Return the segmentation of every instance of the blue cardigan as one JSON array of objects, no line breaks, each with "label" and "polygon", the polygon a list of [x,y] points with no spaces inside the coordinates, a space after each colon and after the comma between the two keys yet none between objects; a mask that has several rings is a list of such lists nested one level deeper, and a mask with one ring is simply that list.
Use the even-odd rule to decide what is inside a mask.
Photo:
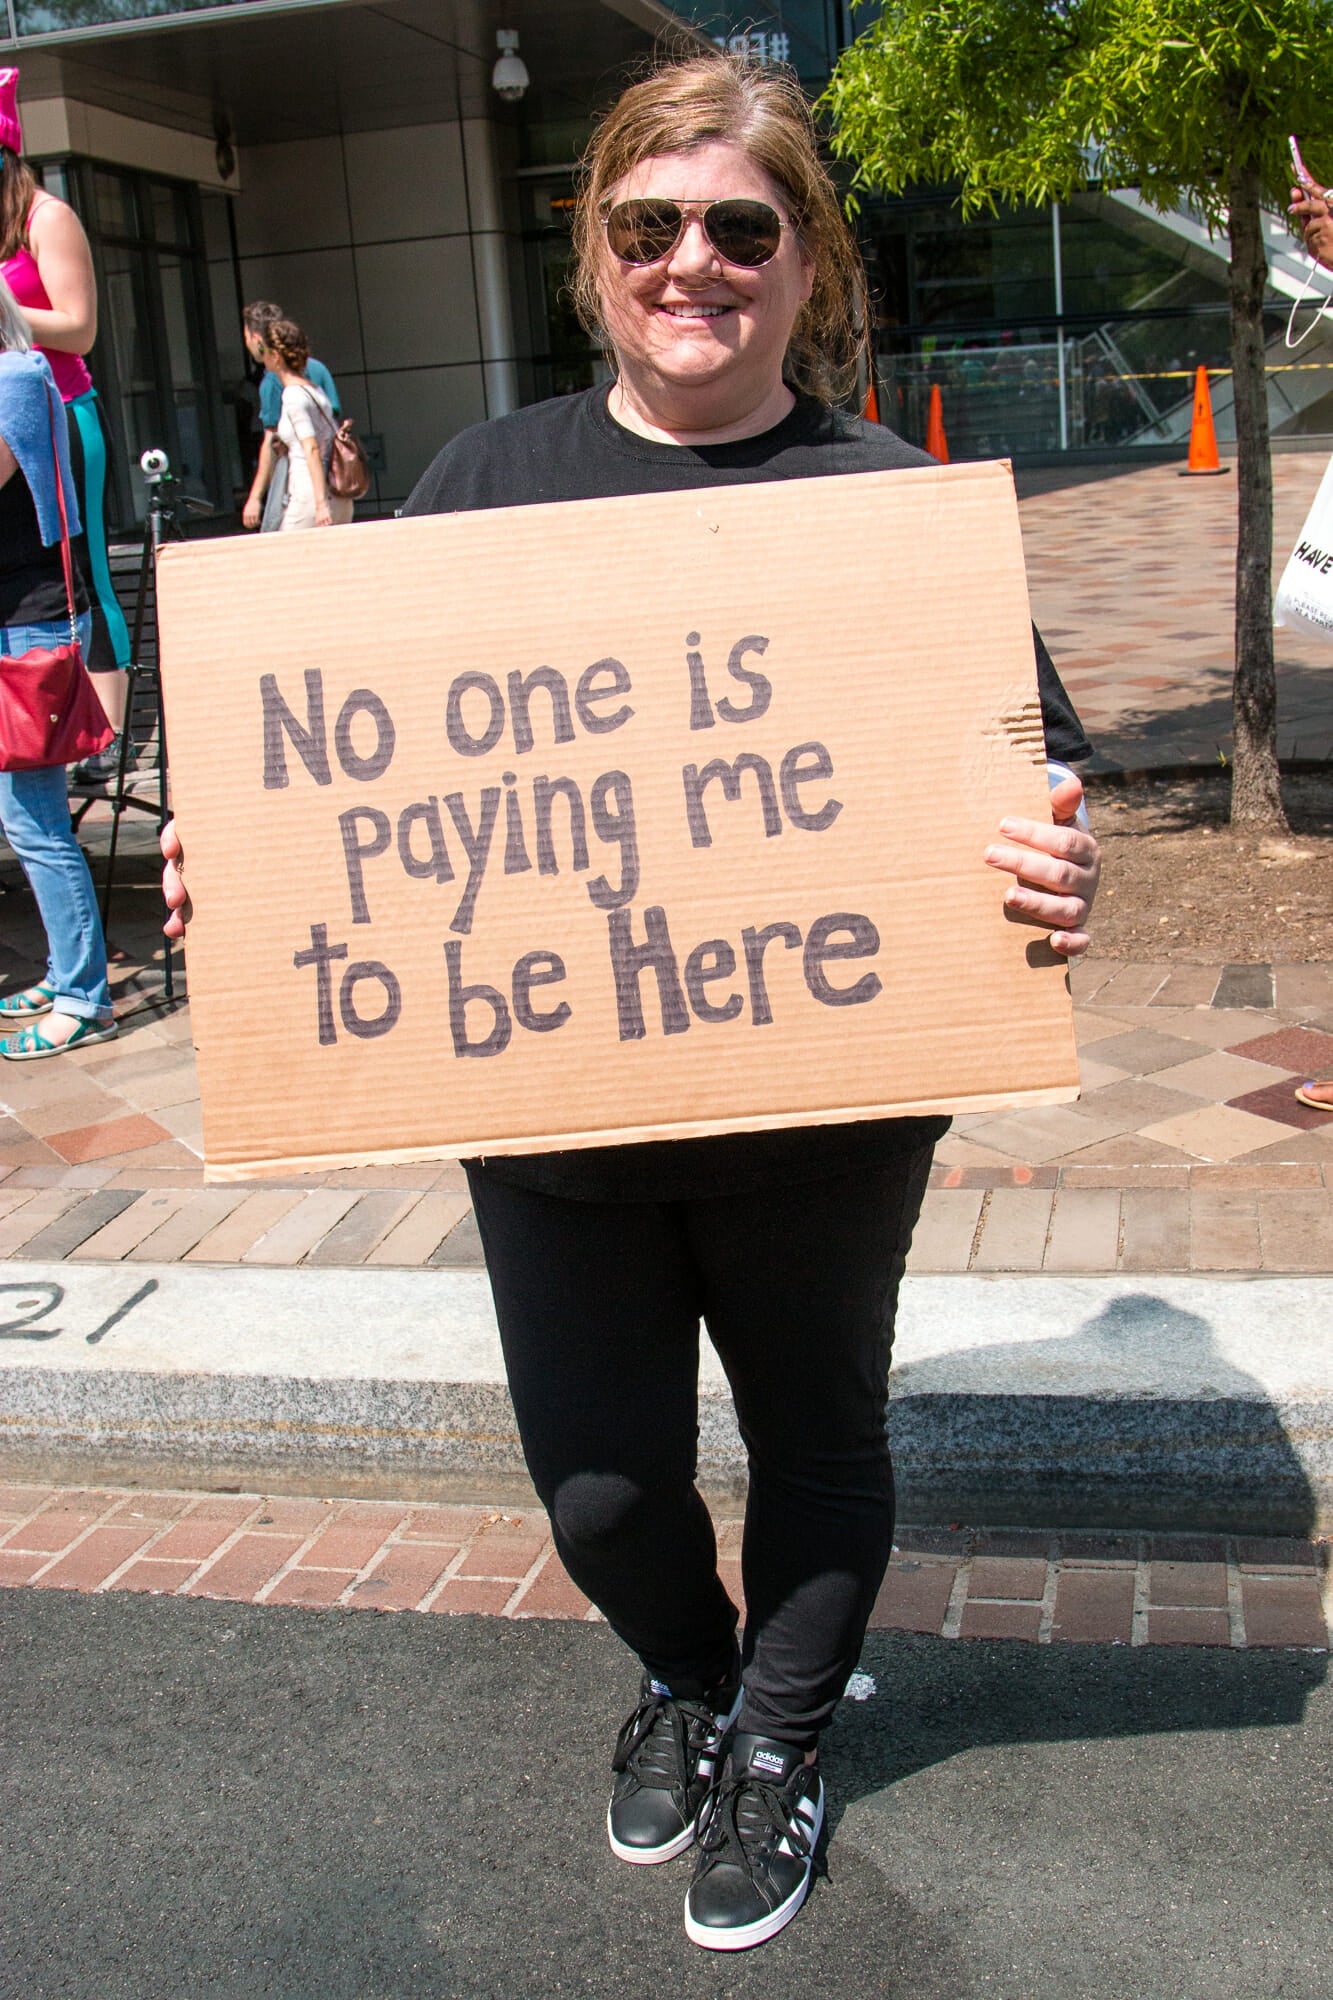
[{"label": "blue cardigan", "polygon": [[48,408],[54,406],[56,441],[70,535],[79,535],[81,525],[69,454],[67,417],[47,361],[38,350],[0,352],[0,435],[15,457],[32,493],[42,542],[47,546],[60,543],[61,535]]}]

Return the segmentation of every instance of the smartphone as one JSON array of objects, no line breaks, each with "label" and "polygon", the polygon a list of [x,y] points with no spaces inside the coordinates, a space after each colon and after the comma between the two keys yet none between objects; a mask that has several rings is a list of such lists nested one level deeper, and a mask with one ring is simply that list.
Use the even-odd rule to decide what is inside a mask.
[{"label": "smartphone", "polygon": [[1304,186],[1312,189],[1317,186],[1303,160],[1298,142],[1295,135],[1289,135],[1289,149],[1295,178]]}]

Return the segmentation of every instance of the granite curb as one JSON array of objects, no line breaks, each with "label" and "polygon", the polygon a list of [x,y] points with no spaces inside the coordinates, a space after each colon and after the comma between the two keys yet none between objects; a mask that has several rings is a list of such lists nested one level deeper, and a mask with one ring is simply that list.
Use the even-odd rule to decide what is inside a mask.
[{"label": "granite curb", "polygon": [[[162,1485],[512,1505],[532,1502],[503,1376],[487,1281],[482,1271],[83,1266],[27,1266],[0,1290],[0,1478]],[[906,1278],[889,1415],[903,1519],[1300,1535],[1333,1528],[1333,1373],[1320,1280],[1279,1277],[969,1275]],[[705,1344],[700,1366],[700,1484],[716,1503],[734,1502],[744,1490],[745,1460],[719,1364]]]}]

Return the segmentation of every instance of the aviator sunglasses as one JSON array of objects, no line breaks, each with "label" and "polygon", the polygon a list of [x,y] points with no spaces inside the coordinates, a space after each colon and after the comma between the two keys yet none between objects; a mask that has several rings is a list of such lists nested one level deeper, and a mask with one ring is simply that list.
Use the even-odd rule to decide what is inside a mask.
[{"label": "aviator sunglasses", "polygon": [[704,203],[649,197],[623,200],[603,212],[609,247],[618,259],[640,267],[668,258],[683,237],[689,211],[699,214],[707,241],[724,261],[747,268],[760,268],[778,254],[784,223],[772,206],[754,199],[724,198]]}]

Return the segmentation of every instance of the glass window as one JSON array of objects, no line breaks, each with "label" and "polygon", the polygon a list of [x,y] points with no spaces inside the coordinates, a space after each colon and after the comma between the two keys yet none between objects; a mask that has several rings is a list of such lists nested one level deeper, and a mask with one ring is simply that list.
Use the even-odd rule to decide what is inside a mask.
[{"label": "glass window", "polygon": [[88,229],[99,286],[99,338],[88,360],[104,406],[112,445],[111,513],[118,530],[129,531],[143,516],[146,494],[138,462],[148,448],[164,448],[189,493],[231,506],[230,455],[219,438],[224,424],[197,191],[180,182],[76,160],[69,163],[71,192]]},{"label": "glass window", "polygon": [[233,241],[229,215],[233,197],[207,189],[199,189],[204,251],[210,262],[219,261],[232,263]]},{"label": "glass window", "polygon": [[866,204],[862,233],[873,308],[880,327],[1039,320],[1055,311],[1054,255],[1049,213],[1039,210],[1016,210],[964,224],[956,205],[943,198],[928,198],[895,204]]},{"label": "glass window", "polygon": [[189,248],[191,236],[184,188],[173,184],[154,181],[149,184],[148,191],[152,236],[160,244]]},{"label": "glass window", "polygon": [[533,394],[538,398],[573,393],[608,378],[610,372],[598,346],[580,324],[569,293],[571,260],[570,231],[574,205],[573,184],[568,174],[549,179],[535,178],[521,181],[524,218],[524,234],[533,348]]},{"label": "glass window", "polygon": [[15,24],[19,36],[51,33],[68,29],[154,18],[158,16],[206,10],[211,7],[239,4],[241,0],[12,0]]},{"label": "glass window", "polygon": [[[1213,252],[1176,234],[1172,222],[1095,193],[1060,207],[1058,232],[1053,211],[1016,209],[966,223],[946,194],[924,190],[900,200],[866,203],[861,222],[872,306],[881,417],[912,440],[924,444],[932,388],[939,388],[951,458],[1039,455],[1060,451],[1182,446],[1188,439],[1196,368],[1209,368],[1218,437],[1233,437],[1225,240]],[[1289,354],[1281,337],[1285,318],[1275,305],[1266,319],[1270,420],[1276,435],[1312,432],[1328,419],[1333,391],[1333,339],[1314,338],[1298,357]]]},{"label": "glass window", "polygon": [[92,176],[95,210],[95,227],[98,233],[119,238],[134,238],[140,234],[132,180],[126,175],[99,167]]},{"label": "glass window", "polygon": [[136,518],[142,514],[145,491],[138,467],[142,452],[163,442],[158,419],[158,388],[150,330],[150,276],[143,253],[130,246],[108,244],[103,251],[100,274],[99,348],[109,344],[110,354],[94,352],[93,363],[103,398],[107,404],[112,433],[119,436],[126,459]]},{"label": "glass window", "polygon": [[1169,235],[1165,226],[1116,204],[1111,198],[1084,194],[1061,208],[1061,262],[1064,311],[1070,315],[1102,316],[1123,311],[1225,305],[1227,294],[1224,237],[1220,239],[1215,273],[1186,262],[1184,250]]},{"label": "glass window", "polygon": [[826,80],[837,54],[840,7],[825,0],[772,0],[751,9],[735,0],[673,0],[673,11],[688,18],[719,43],[765,62],[789,64],[803,77],[821,85]]},{"label": "glass window", "polygon": [[192,297],[193,275],[177,257],[159,259],[166,366],[175,410],[180,450],[177,472],[191,490],[201,492],[206,471],[203,422],[200,404],[203,368],[198,346],[199,323],[196,302]]},{"label": "glass window", "polygon": [[965,337],[929,336],[919,342],[892,341],[880,349],[878,360],[880,418],[913,442],[924,445],[932,390],[938,388],[951,459],[970,459],[1057,451],[1061,442],[1061,396],[1059,343],[1054,337],[1024,339],[1009,330],[998,335]]}]

